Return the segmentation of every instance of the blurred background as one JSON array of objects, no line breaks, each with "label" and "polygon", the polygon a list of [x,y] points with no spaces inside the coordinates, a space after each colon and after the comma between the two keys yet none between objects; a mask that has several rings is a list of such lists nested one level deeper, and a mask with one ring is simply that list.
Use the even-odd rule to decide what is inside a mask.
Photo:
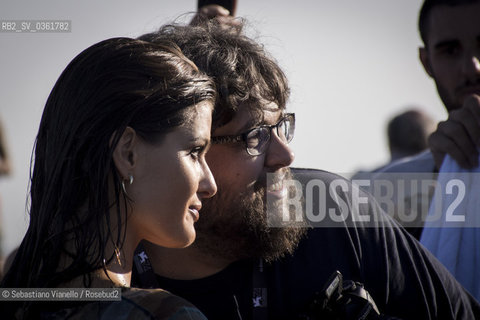
[{"label": "blurred background", "polygon": [[[299,0],[295,1],[257,0],[237,0],[237,15],[249,19],[248,33],[266,46],[285,71],[290,81],[292,92],[289,109],[297,114],[297,130],[292,145],[296,153],[294,166],[318,168],[348,176],[360,169],[368,170],[388,161],[389,156],[386,137],[386,124],[391,117],[414,105],[419,106],[437,121],[446,118],[446,113],[438,97],[433,83],[425,74],[418,60],[418,47],[421,43],[417,31],[417,17],[421,0],[335,0]],[[110,37],[123,36],[135,37],[155,30],[161,25],[175,20],[189,22],[197,4],[194,0],[171,1],[163,0],[145,0],[134,3],[126,0],[85,1],[63,0],[3,0],[0,4],[0,20],[71,20],[72,28],[70,33],[14,33],[0,32],[0,116],[13,170],[8,176],[0,177],[1,244],[2,254],[7,254],[20,243],[28,223],[26,204],[30,163],[33,145],[44,105],[50,91],[63,69],[79,52],[96,42]]]}]

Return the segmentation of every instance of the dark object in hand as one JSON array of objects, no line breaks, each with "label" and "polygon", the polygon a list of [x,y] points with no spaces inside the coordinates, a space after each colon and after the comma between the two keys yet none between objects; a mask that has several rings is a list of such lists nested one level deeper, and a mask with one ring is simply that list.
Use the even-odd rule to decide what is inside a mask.
[{"label": "dark object in hand", "polygon": [[322,291],[316,293],[304,312],[296,318],[299,320],[315,320],[320,319],[343,320],[399,320],[398,318],[390,317],[380,313],[373,299],[361,283],[348,280],[344,281],[342,275],[339,271],[335,271],[330,277]]},{"label": "dark object in hand", "polygon": [[198,9],[207,5],[215,4],[223,7],[230,11],[230,16],[235,16],[236,6],[236,0],[199,0],[198,3]]}]

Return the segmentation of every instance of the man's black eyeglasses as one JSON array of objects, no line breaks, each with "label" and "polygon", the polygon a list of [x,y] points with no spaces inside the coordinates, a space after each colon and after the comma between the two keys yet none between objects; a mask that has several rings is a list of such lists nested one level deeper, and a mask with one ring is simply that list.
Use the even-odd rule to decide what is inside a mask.
[{"label": "man's black eyeglasses", "polygon": [[241,142],[245,143],[247,153],[253,156],[261,155],[265,152],[270,142],[272,129],[276,129],[277,136],[284,142],[288,143],[293,139],[295,128],[295,113],[288,113],[274,125],[263,125],[249,130],[238,135],[215,136],[211,138],[212,145],[213,144],[236,143]]}]

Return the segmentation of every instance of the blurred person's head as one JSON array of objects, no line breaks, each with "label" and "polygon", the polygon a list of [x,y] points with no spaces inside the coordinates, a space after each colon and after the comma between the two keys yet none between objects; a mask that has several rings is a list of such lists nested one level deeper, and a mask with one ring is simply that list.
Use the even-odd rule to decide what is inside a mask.
[{"label": "blurred person's head", "polygon": [[429,136],[436,128],[436,123],[430,116],[419,110],[413,109],[404,112],[392,118],[387,125],[388,142],[392,161],[408,156],[414,155],[428,148],[427,140]]},{"label": "blurred person's head", "polygon": [[[207,154],[207,160],[218,185],[218,194],[205,202],[202,217],[197,226],[197,241],[191,246],[207,254],[232,260],[247,257],[262,257],[268,260],[276,258],[294,250],[303,231],[294,227],[272,228],[268,225],[266,198],[270,197],[281,203],[287,193],[284,182],[290,175],[289,166],[295,157],[287,143],[293,137],[294,119],[286,118],[285,109],[289,94],[289,89],[287,79],[275,60],[267,54],[263,46],[246,36],[238,26],[231,28],[212,23],[197,26],[184,26],[172,25],[163,27],[156,32],[142,36],[141,39],[153,42],[169,40],[177,44],[188,58],[192,60],[199,68],[213,78],[217,86],[218,96],[214,111],[212,126],[212,146]],[[271,126],[280,123],[280,129],[252,130],[267,125]],[[267,184],[267,174],[272,175]],[[261,150],[254,150],[261,144]]]},{"label": "blurred person's head", "polygon": [[425,0],[421,9],[419,17],[419,28],[424,47],[419,49],[420,59],[426,71],[436,84],[439,95],[448,111],[460,108],[463,104],[465,98],[473,94],[480,95],[480,18],[480,0]]},{"label": "blurred person's head", "polygon": [[11,162],[7,144],[6,134],[2,123],[0,120],[0,177],[8,175],[11,173]]},{"label": "blurred person's head", "polygon": [[186,247],[195,239],[194,227],[203,198],[210,197],[216,192],[216,186],[205,160],[205,154],[210,142],[211,115],[216,93],[213,82],[182,54],[179,48],[170,42],[151,43],[127,38],[114,38],[97,43],[80,53],[66,68],[57,81],[46,103],[36,140],[30,192],[30,224],[24,239],[3,285],[19,287],[53,287],[79,277],[89,286],[92,271],[105,270],[115,257],[120,265],[119,250],[128,250],[142,239],[168,247]]}]

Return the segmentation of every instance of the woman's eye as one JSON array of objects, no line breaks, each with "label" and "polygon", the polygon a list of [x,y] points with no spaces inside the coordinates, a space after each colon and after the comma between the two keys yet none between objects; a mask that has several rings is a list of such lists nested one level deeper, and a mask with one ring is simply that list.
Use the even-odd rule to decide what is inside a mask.
[{"label": "woman's eye", "polygon": [[203,146],[199,146],[192,149],[189,154],[194,160],[197,160],[200,156],[205,148]]}]

